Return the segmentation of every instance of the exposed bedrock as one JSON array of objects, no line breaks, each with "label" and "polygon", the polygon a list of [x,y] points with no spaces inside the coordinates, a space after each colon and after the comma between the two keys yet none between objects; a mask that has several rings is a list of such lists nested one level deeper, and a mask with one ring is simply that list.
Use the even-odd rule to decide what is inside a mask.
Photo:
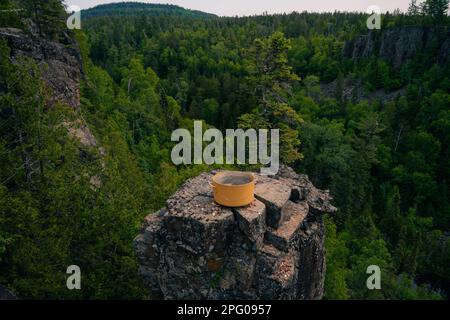
[{"label": "exposed bedrock", "polygon": [[256,175],[255,201],[246,207],[226,208],[215,203],[209,182],[214,172],[204,173],[187,181],[177,192],[168,199],[166,207],[145,217],[140,234],[134,240],[141,278],[153,298],[176,299],[322,299],[325,267],[324,230],[322,214],[335,212],[329,193],[315,188],[306,176],[298,174],[288,167],[282,167],[278,175],[271,177]]}]

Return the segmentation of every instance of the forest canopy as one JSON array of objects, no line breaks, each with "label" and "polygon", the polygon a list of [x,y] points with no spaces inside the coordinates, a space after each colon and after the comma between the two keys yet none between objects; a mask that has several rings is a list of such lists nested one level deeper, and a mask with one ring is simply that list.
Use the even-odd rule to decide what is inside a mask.
[{"label": "forest canopy", "polygon": [[[146,298],[137,276],[137,268],[131,242],[145,214],[161,207],[169,195],[189,177],[211,168],[207,166],[174,166],[170,160],[170,133],[177,128],[193,129],[193,120],[203,120],[204,127],[229,128],[280,128],[282,133],[282,161],[308,176],[320,188],[329,189],[339,210],[335,216],[326,218],[327,271],[325,285],[325,299],[447,299],[450,291],[450,148],[450,61],[441,56],[442,44],[449,42],[448,0],[412,1],[408,11],[382,14],[382,29],[371,31],[375,47],[381,50],[384,33],[426,29],[432,41],[396,66],[388,54],[382,56],[375,50],[368,56],[343,55],[346,44],[368,34],[365,13],[298,13],[244,17],[218,17],[164,5],[147,6],[124,4],[100,6],[88,12],[81,31],[69,32],[64,26],[66,14],[61,1],[6,1],[0,3],[1,10],[24,9],[0,17],[0,27],[16,27],[29,32],[29,24],[37,26],[36,36],[59,42],[65,32],[75,39],[81,53],[84,76],[81,85],[81,106],[76,113],[62,103],[47,109],[45,99],[52,94],[43,84],[36,64],[28,58],[16,65],[9,62],[11,47],[0,39],[0,182],[0,282],[27,298]],[[82,150],[59,124],[60,119],[77,119],[82,116],[105,151]],[[79,263],[88,275],[82,293],[65,289],[65,267]],[[382,290],[368,291],[366,285],[366,267],[375,264],[383,270]],[[99,176],[102,184],[93,189],[89,176]]]}]

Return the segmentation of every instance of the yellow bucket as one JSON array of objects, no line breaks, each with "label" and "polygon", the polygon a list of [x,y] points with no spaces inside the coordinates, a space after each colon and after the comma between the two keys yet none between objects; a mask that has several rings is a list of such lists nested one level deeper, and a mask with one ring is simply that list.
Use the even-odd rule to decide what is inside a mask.
[{"label": "yellow bucket", "polygon": [[229,207],[238,207],[245,206],[251,203],[254,199],[255,176],[251,173],[247,172],[231,171],[224,171],[218,173],[212,177],[212,185],[214,196],[214,200],[219,204]]}]

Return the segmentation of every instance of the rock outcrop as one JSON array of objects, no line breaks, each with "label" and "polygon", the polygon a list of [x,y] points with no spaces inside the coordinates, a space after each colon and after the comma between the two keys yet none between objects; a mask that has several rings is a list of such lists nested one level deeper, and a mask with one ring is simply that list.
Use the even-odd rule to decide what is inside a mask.
[{"label": "rock outcrop", "polygon": [[[354,103],[358,103],[364,100],[369,102],[380,101],[384,104],[395,100],[399,97],[403,96],[406,92],[406,88],[402,88],[392,91],[388,91],[381,89],[373,91],[368,91],[364,86],[364,82],[360,79],[356,79],[352,77],[346,77],[343,81],[342,99]],[[337,80],[333,80],[332,82],[320,84],[322,93],[329,98],[336,98]]]},{"label": "rock outcrop", "polygon": [[381,35],[375,31],[370,31],[367,35],[363,35],[345,43],[343,50],[343,57],[354,59],[366,58],[372,56],[377,56],[391,62],[396,69],[419,53],[426,50],[431,50],[436,53],[434,62],[443,65],[449,62],[450,50],[450,34],[448,30],[437,30],[429,28],[412,26],[406,27],[398,27],[382,30]]},{"label": "rock outcrop", "polygon": [[34,60],[40,67],[43,79],[46,83],[53,91],[53,99],[66,103],[76,109],[80,103],[80,81],[82,73],[82,66],[80,54],[75,42],[66,36],[66,43],[59,43],[50,41],[46,39],[33,37],[26,34],[21,30],[13,28],[0,28],[0,39],[4,39],[11,49],[11,58],[12,62],[17,63],[20,57],[28,57]]},{"label": "rock outcrop", "polygon": [[[426,52],[430,58],[426,60],[431,64],[436,63],[443,66],[450,62],[450,32],[446,29],[436,29],[412,26],[405,26],[386,29],[369,31],[368,35],[362,35],[345,43],[342,52],[343,58],[355,60],[373,57],[378,57],[390,63],[396,70],[419,54]],[[379,101],[386,103],[394,100],[406,93],[406,88],[404,87],[390,92],[382,89],[370,92],[364,86],[362,80],[348,76],[343,81],[342,85],[343,89],[342,94],[342,99],[356,103],[365,100],[370,102]],[[336,97],[337,79],[330,82],[321,84],[321,89],[326,97],[331,98]]]},{"label": "rock outcrop", "polygon": [[331,198],[328,192],[316,189],[305,175],[296,174],[292,169],[283,166],[277,176],[267,177],[256,174],[255,201],[246,207],[228,208],[215,204],[209,182],[215,172],[205,173],[189,180],[173,195],[167,200],[166,207],[144,219],[141,232],[134,240],[141,278],[153,298],[176,299],[321,299],[323,292],[325,261],[323,213],[337,211],[330,203]]},{"label": "rock outcrop", "polygon": [[[21,57],[27,57],[33,60],[39,67],[42,79],[52,92],[50,100],[46,102],[48,106],[52,106],[56,102],[60,102],[68,105],[73,108],[76,113],[79,109],[80,105],[80,84],[83,74],[81,56],[77,43],[66,34],[60,35],[64,42],[56,42],[13,28],[0,28],[0,39],[5,40],[10,49],[10,61],[18,65],[21,61]],[[82,114],[78,114],[78,118],[73,121],[64,120],[62,124],[68,131],[71,136],[79,141],[81,146],[88,148],[98,148],[100,154],[103,155],[105,150],[99,146],[95,137],[81,115]]]}]

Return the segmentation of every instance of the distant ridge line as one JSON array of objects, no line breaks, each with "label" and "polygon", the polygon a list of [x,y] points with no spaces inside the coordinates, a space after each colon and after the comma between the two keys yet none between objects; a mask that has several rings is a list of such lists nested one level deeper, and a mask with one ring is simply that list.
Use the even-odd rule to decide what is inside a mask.
[{"label": "distant ridge line", "polygon": [[152,3],[134,2],[120,2],[116,3],[101,4],[91,8],[82,10],[82,14],[83,18],[109,16],[138,16],[142,15],[147,16],[176,16],[198,18],[214,18],[218,17],[217,15],[197,10],[186,9],[177,5]]}]

